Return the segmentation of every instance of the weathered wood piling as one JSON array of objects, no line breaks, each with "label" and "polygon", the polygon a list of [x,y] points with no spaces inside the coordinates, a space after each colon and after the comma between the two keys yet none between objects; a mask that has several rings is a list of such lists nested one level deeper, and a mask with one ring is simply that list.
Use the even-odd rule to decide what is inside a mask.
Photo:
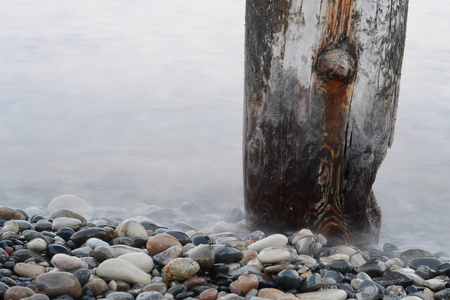
[{"label": "weathered wood piling", "polygon": [[287,230],[291,231],[306,227],[323,234],[330,239],[339,239],[347,243],[378,242],[381,214],[372,190],[377,171],[393,138],[405,37],[408,0],[320,0],[246,0],[246,9],[244,138],[243,143],[245,208],[248,222],[253,228],[264,228],[268,231]]}]

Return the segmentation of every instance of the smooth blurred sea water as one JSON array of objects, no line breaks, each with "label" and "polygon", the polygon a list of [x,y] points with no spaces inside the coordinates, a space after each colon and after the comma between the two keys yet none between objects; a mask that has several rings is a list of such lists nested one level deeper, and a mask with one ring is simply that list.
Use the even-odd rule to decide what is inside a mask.
[{"label": "smooth blurred sea water", "polygon": [[[208,208],[211,212],[220,213],[233,206],[243,207],[241,150],[243,107],[244,1],[192,0],[151,1],[97,0],[57,1],[3,0],[0,6],[0,204],[15,207],[39,206],[62,194],[74,194],[96,206],[131,206],[139,202],[174,207],[188,200]],[[436,1],[411,0],[395,140],[378,174],[374,189],[383,213],[382,242],[390,241],[405,247],[421,247],[431,251],[450,250],[450,161],[449,157],[450,123],[450,44],[447,31],[450,26],[450,4]]]}]

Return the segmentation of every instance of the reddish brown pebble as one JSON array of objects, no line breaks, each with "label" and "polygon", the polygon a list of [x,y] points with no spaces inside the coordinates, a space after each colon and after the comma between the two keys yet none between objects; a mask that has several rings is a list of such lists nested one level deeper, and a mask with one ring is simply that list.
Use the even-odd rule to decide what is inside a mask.
[{"label": "reddish brown pebble", "polygon": [[252,244],[260,240],[256,238],[254,239],[252,239],[245,242],[245,246],[247,247]]},{"label": "reddish brown pebble", "polygon": [[286,294],[282,291],[274,288],[264,288],[259,291],[258,296],[259,297],[274,299],[275,300],[284,296]]},{"label": "reddish brown pebble", "polygon": [[216,289],[212,288],[207,290],[206,290],[202,292],[199,296],[199,300],[216,300],[218,296],[218,291]]},{"label": "reddish brown pebble", "polygon": [[148,241],[147,242],[146,247],[149,255],[153,256],[171,247],[175,246],[182,247],[181,243],[174,237],[168,234],[157,234],[157,235],[150,237]]},{"label": "reddish brown pebble", "polygon": [[244,250],[243,252],[244,256],[240,263],[244,265],[247,265],[247,263],[258,256],[258,252],[254,250]]},{"label": "reddish brown pebble", "polygon": [[14,300],[19,300],[24,298],[29,297],[37,293],[34,292],[34,291],[29,288],[20,286],[12,286],[14,287],[10,287],[5,293],[3,297],[3,299]]},{"label": "reddish brown pebble", "polygon": [[230,285],[230,289],[233,293],[237,293],[240,291],[245,295],[252,289],[258,289],[258,277],[255,275],[241,275],[236,281],[231,284]]},{"label": "reddish brown pebble", "polygon": [[207,280],[203,277],[195,276],[193,276],[183,282],[183,286],[184,284],[186,286],[188,290],[195,286],[205,285],[207,284]]}]

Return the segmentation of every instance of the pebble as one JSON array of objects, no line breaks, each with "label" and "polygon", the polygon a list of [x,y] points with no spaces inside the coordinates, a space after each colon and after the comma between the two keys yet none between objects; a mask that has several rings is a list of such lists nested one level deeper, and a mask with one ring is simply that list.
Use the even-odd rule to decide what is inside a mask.
[{"label": "pebble", "polygon": [[60,254],[56,254],[52,257],[51,262],[58,270],[63,271],[72,272],[82,268],[83,269],[88,269],[89,267],[87,263],[79,258],[65,254],[58,253]]},{"label": "pebble", "polygon": [[144,253],[128,253],[120,255],[116,258],[120,259],[125,260],[129,262],[141,270],[146,273],[150,273],[154,266],[154,263],[152,257]]},{"label": "pebble", "polygon": [[3,299],[8,300],[18,300],[26,298],[32,296],[36,294],[34,291],[29,288],[21,286],[16,286],[9,288],[4,294]]},{"label": "pebble", "polygon": [[141,237],[145,239],[148,239],[148,235],[146,229],[139,223],[138,222],[131,219],[127,219],[127,220],[122,221],[117,227],[114,232],[115,233],[115,237],[125,237],[132,236]]},{"label": "pebble", "polygon": [[82,288],[79,281],[73,274],[66,272],[50,272],[39,275],[36,279],[35,285],[40,291],[44,293],[49,297],[54,297],[63,295],[67,295],[73,298],[77,298],[81,296],[82,292]]},{"label": "pebble", "polygon": [[14,267],[14,273],[19,276],[22,276],[31,278],[35,279],[41,274],[45,273],[46,271],[44,267],[36,264],[28,263],[17,263]]},{"label": "pebble", "polygon": [[171,247],[175,246],[182,247],[181,243],[174,237],[173,236],[168,234],[162,233],[163,234],[158,234],[149,238],[146,244],[146,248],[148,252],[148,254],[152,256],[162,252],[162,251],[166,250]]},{"label": "pebble", "polygon": [[27,247],[28,249],[36,252],[41,253],[46,250],[47,246],[48,246],[46,242],[43,238],[35,238],[28,242]]},{"label": "pebble", "polygon": [[68,194],[64,194],[66,195],[61,195],[51,200],[47,206],[47,209],[51,212],[55,212],[61,209],[67,209],[76,212],[80,214],[90,214],[95,210],[90,204],[76,196]]},{"label": "pebble", "polygon": [[9,220],[25,220],[25,218],[21,213],[14,209],[7,207],[1,206],[0,209],[0,219]]},{"label": "pebble", "polygon": [[195,261],[199,264],[201,270],[207,270],[211,269],[214,265],[215,261],[215,254],[212,246],[203,244],[201,244],[188,252],[189,257]]},{"label": "pebble", "polygon": [[260,252],[257,257],[260,262],[268,264],[279,263],[283,262],[288,261],[291,259],[291,252],[283,248],[266,248]]},{"label": "pebble", "polygon": [[[289,235],[275,234],[266,237],[263,231],[246,232],[241,209],[232,208],[225,219],[199,214],[194,217],[180,207],[159,209],[159,215],[153,220],[146,211],[145,216],[122,219],[126,210],[113,210],[113,216],[106,214],[111,208],[100,208],[94,211],[100,216],[89,220],[69,207],[56,210],[51,216],[45,209],[31,208],[25,212],[37,212],[27,215],[11,208],[2,211],[21,215],[24,219],[2,220],[0,230],[4,230],[0,244],[0,297],[13,288],[28,288],[35,293],[29,296],[20,296],[21,299],[81,299],[85,300],[104,299],[154,299],[175,300],[199,298],[209,300],[224,299],[243,300],[274,299],[287,300],[310,299],[424,299],[450,299],[450,260],[447,253],[438,253],[434,256],[425,250],[415,249],[400,251],[396,245],[385,244],[382,249],[361,250],[351,246],[330,246],[322,235],[315,235],[307,228]],[[204,229],[215,227],[230,232],[210,232]],[[186,204],[186,209],[192,208],[191,204]]]},{"label": "pebble", "polygon": [[116,258],[112,258],[104,261],[96,268],[95,274],[105,280],[118,280],[133,284],[136,283],[149,284],[151,281],[151,277],[150,275],[134,265],[130,262],[125,260]]},{"label": "pebble", "polygon": [[257,251],[258,252],[267,247],[272,246],[286,246],[288,242],[288,238],[284,235],[280,234],[273,234],[260,240],[255,242],[256,243],[251,244],[247,247],[248,249]]},{"label": "pebble", "polygon": [[52,223],[52,231],[57,231],[65,227],[70,228],[75,231],[81,228],[82,226],[82,222],[79,220],[74,218],[66,217],[59,217],[55,219],[54,219]]}]

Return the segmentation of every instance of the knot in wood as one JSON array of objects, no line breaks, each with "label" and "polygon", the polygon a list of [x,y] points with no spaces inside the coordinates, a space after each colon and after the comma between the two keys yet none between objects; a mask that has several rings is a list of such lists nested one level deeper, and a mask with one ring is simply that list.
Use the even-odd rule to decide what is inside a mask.
[{"label": "knot in wood", "polygon": [[317,72],[319,76],[323,76],[325,79],[332,80],[341,80],[352,77],[355,71],[355,60],[348,52],[341,49],[334,49],[325,52],[319,55],[317,65]]}]

